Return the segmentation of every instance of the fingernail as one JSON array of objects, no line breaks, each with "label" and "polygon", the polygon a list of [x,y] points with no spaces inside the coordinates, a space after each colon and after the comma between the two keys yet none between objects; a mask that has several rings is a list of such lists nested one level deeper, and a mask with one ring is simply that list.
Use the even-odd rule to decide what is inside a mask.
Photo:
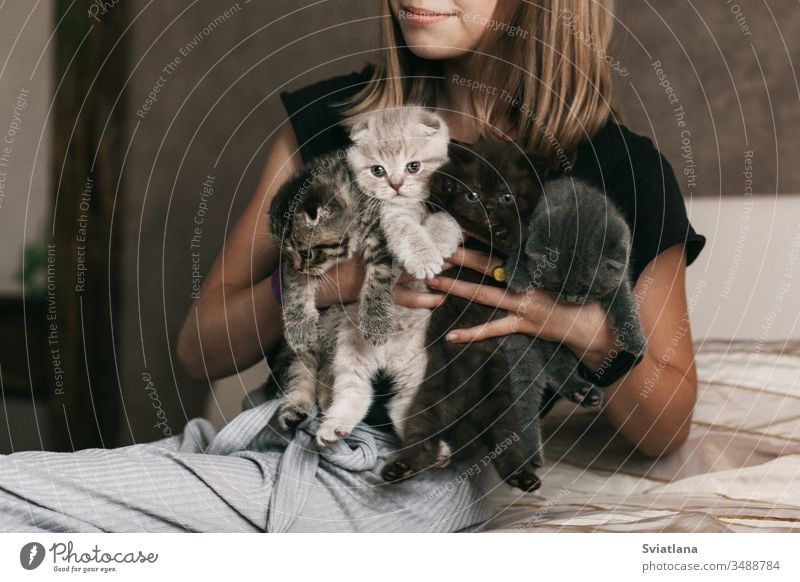
[{"label": "fingernail", "polygon": [[439,279],[435,277],[425,280],[427,285],[436,286],[439,284]]},{"label": "fingernail", "polygon": [[451,332],[446,335],[446,340],[451,342],[456,341],[457,341],[459,336],[456,332]]}]

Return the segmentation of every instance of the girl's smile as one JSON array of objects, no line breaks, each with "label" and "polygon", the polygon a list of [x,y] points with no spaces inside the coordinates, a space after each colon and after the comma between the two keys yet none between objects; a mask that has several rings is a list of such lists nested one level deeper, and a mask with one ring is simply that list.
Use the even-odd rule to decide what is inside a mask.
[{"label": "girl's smile", "polygon": [[398,15],[399,19],[404,21],[411,25],[424,26],[434,24],[448,19],[457,16],[457,12],[439,12],[422,8],[410,6],[402,6],[399,11]]}]

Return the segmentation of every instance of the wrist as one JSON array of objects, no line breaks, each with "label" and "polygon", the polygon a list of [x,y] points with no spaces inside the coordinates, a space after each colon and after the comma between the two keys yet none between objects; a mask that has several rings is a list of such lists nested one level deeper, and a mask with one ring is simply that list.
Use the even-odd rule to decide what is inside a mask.
[{"label": "wrist", "polygon": [[566,324],[567,334],[563,341],[580,359],[589,369],[596,369],[614,353],[617,348],[617,342],[614,332],[602,307],[597,303],[569,306],[573,311]]}]

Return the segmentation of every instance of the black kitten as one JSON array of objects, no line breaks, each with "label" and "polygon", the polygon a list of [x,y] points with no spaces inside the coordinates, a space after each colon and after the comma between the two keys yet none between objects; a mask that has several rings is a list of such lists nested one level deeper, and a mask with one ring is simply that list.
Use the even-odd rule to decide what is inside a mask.
[{"label": "black kitten", "polygon": [[[466,458],[486,450],[494,453],[493,463],[499,474],[509,485],[531,491],[541,486],[533,465],[527,462],[520,424],[510,381],[508,361],[500,338],[468,344],[453,344],[443,339],[450,329],[478,325],[505,315],[503,311],[450,295],[431,315],[427,334],[428,362],[424,380],[400,422],[395,422],[395,427],[404,444],[401,454],[383,468],[382,475],[386,481],[400,481],[430,467],[447,465],[449,458]],[[529,217],[541,194],[541,184],[528,158],[510,145],[479,141],[475,146],[451,145],[450,162],[439,170],[432,183],[432,204],[450,213],[464,229],[486,240],[494,249],[509,252],[518,247]],[[453,268],[443,274],[471,282],[498,285],[495,281],[471,270]]]}]

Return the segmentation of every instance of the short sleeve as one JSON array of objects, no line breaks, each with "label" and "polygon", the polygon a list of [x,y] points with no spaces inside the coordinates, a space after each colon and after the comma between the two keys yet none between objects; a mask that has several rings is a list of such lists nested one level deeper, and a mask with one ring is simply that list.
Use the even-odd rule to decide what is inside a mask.
[{"label": "short sleeve", "polygon": [[677,244],[683,244],[686,252],[686,265],[691,265],[705,246],[706,237],[696,232],[688,217],[685,203],[672,167],[664,157],[658,154],[658,161],[650,171],[644,168],[640,179],[635,184],[635,198],[636,202],[632,230],[632,250],[631,265],[634,281],[638,280],[641,273],[652,260],[665,250]]},{"label": "short sleeve", "polygon": [[346,102],[360,91],[372,77],[372,66],[367,66],[361,71],[324,80],[301,88],[295,91],[282,92],[280,96],[297,139],[301,155],[305,162],[345,146],[350,142],[344,129],[340,124],[343,118],[342,112]]},{"label": "short sleeve", "polygon": [[635,134],[620,124],[609,122],[594,137],[579,148],[572,175],[588,181],[605,192],[608,198],[622,214],[628,224],[632,235],[631,266],[632,279],[635,283],[647,265],[666,249],[678,244],[685,245],[688,266],[695,260],[705,245],[706,238],[696,232],[689,220],[684,199],[672,167],[649,138]]}]

